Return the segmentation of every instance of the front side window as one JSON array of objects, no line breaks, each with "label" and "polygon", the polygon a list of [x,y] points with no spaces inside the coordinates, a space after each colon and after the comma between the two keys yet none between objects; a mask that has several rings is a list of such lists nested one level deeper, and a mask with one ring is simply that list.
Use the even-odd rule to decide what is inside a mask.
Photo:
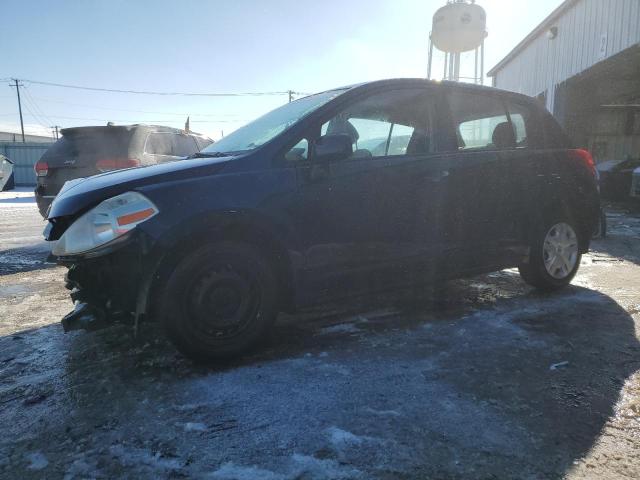
[{"label": "front side window", "polygon": [[352,158],[360,158],[425,154],[431,151],[429,108],[429,93],[422,88],[390,91],[374,95],[350,105],[322,125],[320,135],[344,134],[351,138],[353,150]]},{"label": "front side window", "polygon": [[500,99],[484,94],[464,92],[453,92],[449,97],[451,112],[458,144],[458,150],[481,149],[503,149],[514,148],[516,140],[513,127],[509,120],[503,103]]}]

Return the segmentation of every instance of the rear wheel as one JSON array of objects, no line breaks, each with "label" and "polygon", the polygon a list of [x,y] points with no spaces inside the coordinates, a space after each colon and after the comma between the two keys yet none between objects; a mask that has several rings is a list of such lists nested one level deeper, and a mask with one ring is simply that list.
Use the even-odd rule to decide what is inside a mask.
[{"label": "rear wheel", "polygon": [[192,359],[202,361],[234,356],[244,352],[264,340],[277,315],[277,280],[269,263],[250,245],[221,242],[204,247],[190,254],[179,263],[169,278],[161,303],[164,327],[169,338],[180,351]]},{"label": "rear wheel", "polygon": [[547,291],[555,290],[563,287],[570,283],[578,270],[581,258],[578,230],[572,220],[565,218],[554,218],[553,220],[545,222],[534,234],[531,242],[529,262],[520,266],[519,270],[522,278],[529,284],[539,289]]}]

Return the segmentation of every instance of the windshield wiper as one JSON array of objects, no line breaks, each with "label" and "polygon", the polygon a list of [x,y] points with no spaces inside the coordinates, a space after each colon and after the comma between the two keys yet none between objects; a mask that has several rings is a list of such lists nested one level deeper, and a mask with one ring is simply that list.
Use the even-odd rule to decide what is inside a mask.
[{"label": "windshield wiper", "polygon": [[207,158],[228,157],[233,155],[229,152],[198,152],[186,157],[189,158]]}]

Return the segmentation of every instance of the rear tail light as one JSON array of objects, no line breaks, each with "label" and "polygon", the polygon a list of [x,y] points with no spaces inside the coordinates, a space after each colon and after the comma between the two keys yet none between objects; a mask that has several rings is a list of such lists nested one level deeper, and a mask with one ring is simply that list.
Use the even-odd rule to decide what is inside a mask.
[{"label": "rear tail light", "polygon": [[592,156],[588,150],[582,149],[576,149],[571,151],[574,156],[579,160],[584,163],[584,164],[589,170],[594,177],[597,177],[596,167]]},{"label": "rear tail light", "polygon": [[116,158],[114,159],[104,159],[96,161],[96,167],[99,171],[104,172],[120,169],[135,167],[140,166],[140,161],[135,158]]},{"label": "rear tail light", "polygon": [[34,170],[37,176],[39,177],[43,177],[47,176],[48,172],[48,166],[47,162],[39,161],[34,165]]}]

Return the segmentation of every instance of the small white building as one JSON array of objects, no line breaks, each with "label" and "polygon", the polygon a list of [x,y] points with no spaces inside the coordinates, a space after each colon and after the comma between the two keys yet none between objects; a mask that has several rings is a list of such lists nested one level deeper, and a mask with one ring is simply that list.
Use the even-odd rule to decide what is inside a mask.
[{"label": "small white building", "polygon": [[566,0],[530,33],[502,60],[488,72],[494,86],[539,98],[562,124],[577,144],[590,149],[597,161],[640,157],[640,0]]},{"label": "small white building", "polygon": [[[21,133],[12,132],[0,131],[0,142],[22,142],[22,137]],[[43,136],[39,135],[25,134],[25,142],[36,143],[51,143],[55,141],[52,136]]]}]

